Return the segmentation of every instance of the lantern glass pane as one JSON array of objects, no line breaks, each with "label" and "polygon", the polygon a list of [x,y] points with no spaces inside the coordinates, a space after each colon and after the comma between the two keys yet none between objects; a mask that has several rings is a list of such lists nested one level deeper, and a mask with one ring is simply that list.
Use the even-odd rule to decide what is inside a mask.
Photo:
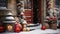
[{"label": "lantern glass pane", "polygon": [[8,24],[7,26],[7,30],[10,31],[13,29],[13,26]]}]

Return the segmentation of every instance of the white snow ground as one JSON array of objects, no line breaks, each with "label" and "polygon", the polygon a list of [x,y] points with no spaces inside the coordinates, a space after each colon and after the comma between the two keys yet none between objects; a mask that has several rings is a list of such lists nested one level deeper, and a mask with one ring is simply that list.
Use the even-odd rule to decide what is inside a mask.
[{"label": "white snow ground", "polygon": [[0,34],[60,34],[60,33],[59,33],[60,29],[55,30],[49,29],[44,30],[38,29],[36,29],[36,30],[28,32],[24,32],[14,33],[7,33],[9,32],[5,33],[0,33]]},{"label": "white snow ground", "polygon": [[[4,33],[0,33],[1,34],[60,34],[60,29],[55,30],[51,29],[42,30],[40,29],[41,25],[41,23],[39,27],[38,25],[37,28],[35,27],[32,28],[36,28],[36,30],[31,31],[27,32],[23,32],[15,33],[7,33],[9,32]],[[30,29],[31,29],[31,28],[30,27]]]}]

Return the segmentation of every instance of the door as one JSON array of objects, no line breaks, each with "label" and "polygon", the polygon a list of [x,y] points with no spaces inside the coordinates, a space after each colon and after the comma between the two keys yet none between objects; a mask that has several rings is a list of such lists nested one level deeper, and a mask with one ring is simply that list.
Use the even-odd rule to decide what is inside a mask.
[{"label": "door", "polygon": [[41,21],[41,13],[42,15],[41,10],[41,0],[25,0],[25,8],[24,6],[25,12],[24,13],[26,17],[26,21],[29,23],[34,23],[34,24],[42,22]]},{"label": "door", "polygon": [[24,7],[25,13],[24,11],[25,19],[26,20],[28,24],[33,23],[33,6],[32,8],[33,5],[32,0],[24,0],[25,4]]}]

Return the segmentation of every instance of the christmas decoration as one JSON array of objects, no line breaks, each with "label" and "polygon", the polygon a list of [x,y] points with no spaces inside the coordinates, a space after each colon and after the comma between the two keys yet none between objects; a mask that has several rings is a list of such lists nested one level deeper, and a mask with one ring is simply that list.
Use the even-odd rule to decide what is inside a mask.
[{"label": "christmas decoration", "polygon": [[4,32],[5,31],[4,26],[1,26],[0,24],[0,32]]},{"label": "christmas decoration", "polygon": [[27,32],[31,31],[29,30],[31,29],[27,28]]},{"label": "christmas decoration", "polygon": [[12,25],[7,25],[7,30],[10,31],[14,28],[13,27]]},{"label": "christmas decoration", "polygon": [[24,1],[23,0],[19,0],[19,3],[17,3],[18,11],[19,9],[19,15],[21,16],[20,19],[21,17],[21,22],[23,29],[21,30],[26,31],[27,31],[27,23],[25,19],[24,12]]},{"label": "christmas decoration", "polygon": [[[15,23],[16,22],[14,18],[12,13],[10,12],[9,12],[4,16],[6,16],[3,22],[4,25],[5,23],[4,27],[5,27],[7,32],[13,32]],[[9,11],[10,11],[10,10],[9,9]]]},{"label": "christmas decoration", "polygon": [[27,32],[27,28],[23,28],[23,32]]},{"label": "christmas decoration", "polygon": [[44,30],[46,30],[46,26],[44,24],[41,29]]},{"label": "christmas decoration", "polygon": [[16,25],[15,23],[15,27],[14,32],[19,32],[23,29],[22,28],[21,24],[17,23]]},{"label": "christmas decoration", "polygon": [[50,21],[57,21],[57,17],[51,17],[47,19]]},{"label": "christmas decoration", "polygon": [[55,29],[57,29],[57,25],[56,21],[52,21],[52,23],[50,25],[51,29],[57,30]]},{"label": "christmas decoration", "polygon": [[57,17],[53,17],[54,22],[56,19],[57,21]]},{"label": "christmas decoration", "polygon": [[49,25],[46,21],[44,24],[46,27],[46,29],[49,29]]},{"label": "christmas decoration", "polygon": [[23,31],[27,31],[27,23],[25,19],[22,23],[23,25]]},{"label": "christmas decoration", "polygon": [[47,19],[52,21],[53,18],[49,18]]}]

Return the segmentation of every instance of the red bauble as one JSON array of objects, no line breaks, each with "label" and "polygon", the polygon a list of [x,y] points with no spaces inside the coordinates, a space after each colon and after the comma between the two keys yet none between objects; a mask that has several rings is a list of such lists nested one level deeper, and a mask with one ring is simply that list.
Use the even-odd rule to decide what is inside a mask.
[{"label": "red bauble", "polygon": [[2,26],[0,26],[0,32],[4,32],[4,27]]},{"label": "red bauble", "polygon": [[14,32],[19,32],[23,29],[22,28],[21,24],[15,24],[15,27]]},{"label": "red bauble", "polygon": [[46,28],[46,26],[42,26],[42,28],[40,29],[45,30]]}]

